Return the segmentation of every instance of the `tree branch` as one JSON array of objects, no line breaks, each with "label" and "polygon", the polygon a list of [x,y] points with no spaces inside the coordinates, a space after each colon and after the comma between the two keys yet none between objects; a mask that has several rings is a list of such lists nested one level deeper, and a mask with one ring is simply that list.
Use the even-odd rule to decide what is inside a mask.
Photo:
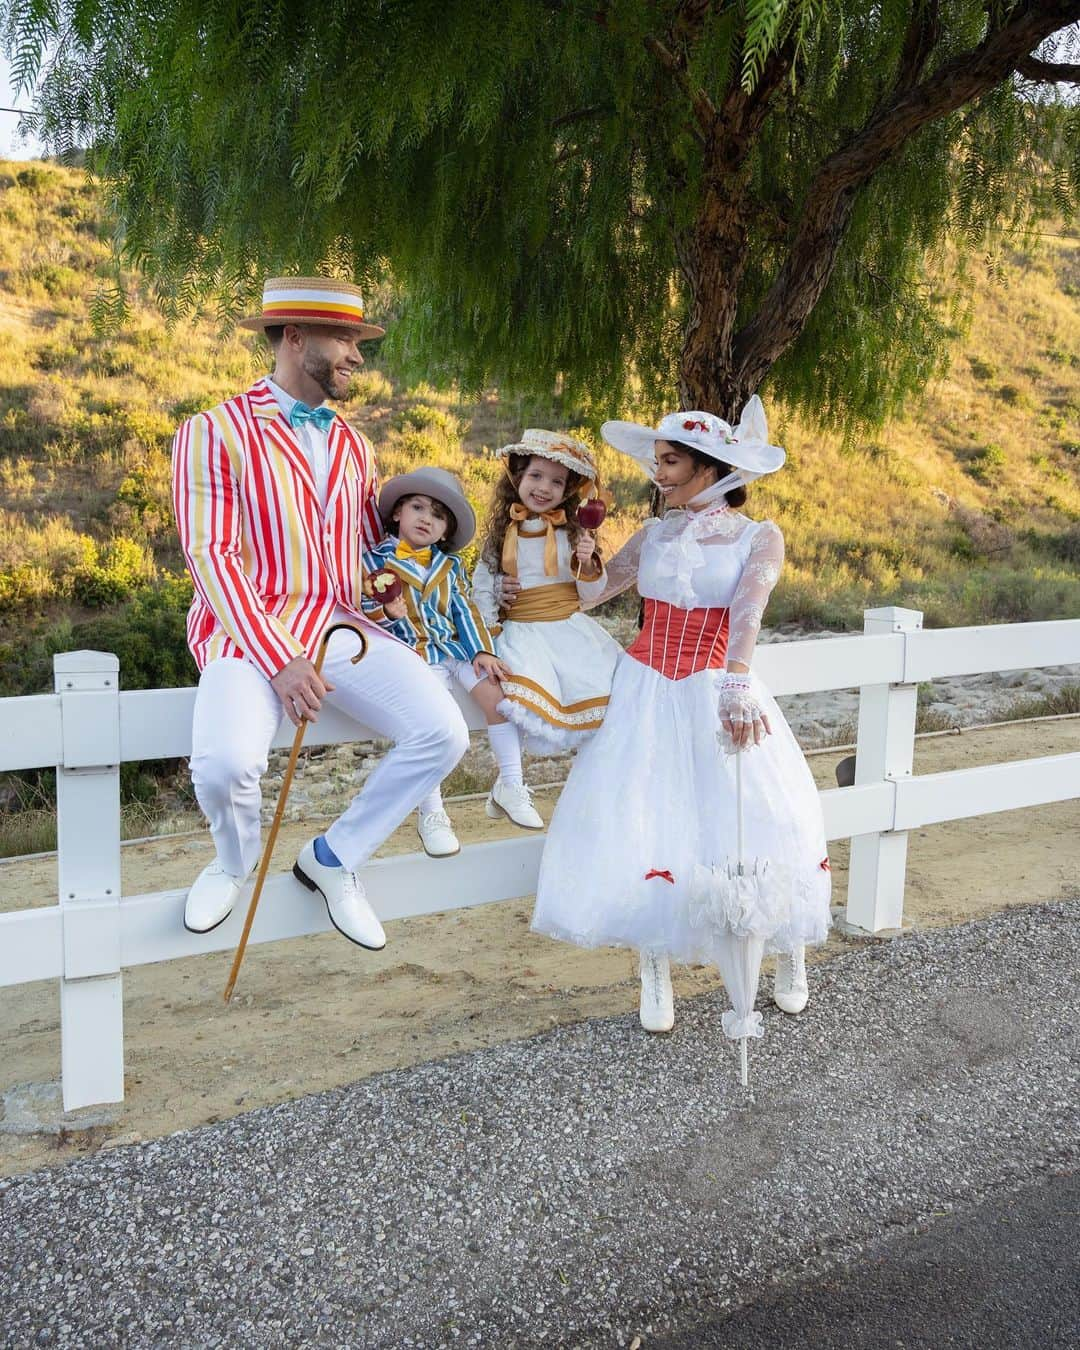
[{"label": "tree branch", "polygon": [[598,104],[577,109],[554,118],[550,124],[551,129],[555,129],[604,114],[612,110],[610,104]]},{"label": "tree branch", "polygon": [[1024,78],[1033,82],[1080,83],[1080,65],[1072,64],[1053,63],[1041,60],[1033,56],[1028,56],[1016,64],[1016,71]]},{"label": "tree branch", "polygon": [[901,57],[896,88],[909,88],[919,79],[940,34],[939,13],[939,0],[916,0],[912,7],[912,11]]},{"label": "tree branch", "polygon": [[1021,0],[1004,25],[990,33],[979,46],[950,59],[922,83],[897,91],[847,143],[823,161],[803,203],[802,216],[786,259],[756,314],[734,338],[734,357],[745,388],[754,390],[771,367],[798,337],[828,282],[847,229],[855,193],[926,124],[943,117],[984,94],[1016,70],[1049,35],[1080,18],[1080,0]]},{"label": "tree branch", "polygon": [[644,46],[673,77],[690,101],[698,127],[699,139],[703,142],[713,131],[717,118],[717,111],[708,95],[703,89],[695,87],[689,78],[684,65],[658,38],[650,34],[644,38]]}]

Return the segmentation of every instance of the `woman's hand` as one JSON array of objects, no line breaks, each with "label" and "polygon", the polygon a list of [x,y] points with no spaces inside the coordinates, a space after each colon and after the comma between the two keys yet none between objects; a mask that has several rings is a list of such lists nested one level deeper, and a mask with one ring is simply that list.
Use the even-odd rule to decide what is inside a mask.
[{"label": "woman's hand", "polygon": [[384,604],[383,609],[385,614],[389,619],[397,621],[407,617],[407,608],[405,600],[403,596],[399,597]]},{"label": "woman's hand", "polygon": [[584,530],[579,537],[575,549],[574,555],[580,568],[591,568],[596,550],[595,536]]},{"label": "woman's hand", "polygon": [[494,655],[487,653],[480,653],[473,660],[472,664],[474,673],[495,683],[499,683],[503,679],[508,679],[511,675],[511,670],[506,664]]},{"label": "woman's hand", "polygon": [[723,731],[722,748],[727,752],[738,751],[758,745],[772,732],[769,721],[753,694],[749,672],[727,671],[721,681],[718,702],[718,710]]},{"label": "woman's hand", "polygon": [[518,578],[503,574],[500,578],[498,592],[498,603],[501,610],[506,611],[510,610],[522,590],[522,584]]}]

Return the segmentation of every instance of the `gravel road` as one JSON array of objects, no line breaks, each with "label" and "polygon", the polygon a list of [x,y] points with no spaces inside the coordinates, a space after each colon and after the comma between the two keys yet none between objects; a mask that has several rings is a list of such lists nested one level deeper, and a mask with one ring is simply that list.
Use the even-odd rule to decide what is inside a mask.
[{"label": "gravel road", "polygon": [[0,1343],[6,1346],[605,1346],[658,1345],[697,1318],[706,1323],[783,1280],[823,1276],[883,1238],[1077,1166],[1079,1160],[1080,988],[1076,979],[1080,900],[1070,900],[858,948],[813,968],[811,1008],[796,1020],[767,1007],[765,1039],[751,1050],[752,1096],[739,1088],[735,1055],[719,1031],[723,1003],[712,994],[679,1004],[676,1032],[670,1038],[646,1038],[632,1017],[599,1020],[394,1073],[71,1165],[0,1182]]}]

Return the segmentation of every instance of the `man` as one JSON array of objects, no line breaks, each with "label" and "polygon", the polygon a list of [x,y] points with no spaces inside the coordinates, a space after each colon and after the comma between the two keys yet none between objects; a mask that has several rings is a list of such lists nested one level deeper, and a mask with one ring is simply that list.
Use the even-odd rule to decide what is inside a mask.
[{"label": "man", "polygon": [[[177,432],[173,452],[174,503],[180,538],[196,591],[188,618],[188,642],[201,673],[194,715],[191,772],[196,796],[209,821],[217,856],[195,881],[186,900],[185,926],[193,932],[208,932],[227,918],[260,854],[260,781],[282,712],[294,723],[316,719],[324,700],[395,744],[338,821],[302,848],[293,873],[326,903],[332,924],[349,939],[371,950],[385,946],[385,935],[356,874],[377,847],[462,757],[469,735],[458,705],[418,655],[365,618],[361,611],[362,554],[382,537],[372,450],[323,400],[342,397],[363,360],[358,343],[385,331],[365,321],[360,291],[350,284],[321,278],[278,278],[265,283],[262,312],[241,325],[265,333],[275,353],[274,373],[250,390],[186,422]],[[354,666],[360,640],[344,631],[330,639],[321,679],[312,662],[326,627],[342,620],[364,629],[368,654]]]}]

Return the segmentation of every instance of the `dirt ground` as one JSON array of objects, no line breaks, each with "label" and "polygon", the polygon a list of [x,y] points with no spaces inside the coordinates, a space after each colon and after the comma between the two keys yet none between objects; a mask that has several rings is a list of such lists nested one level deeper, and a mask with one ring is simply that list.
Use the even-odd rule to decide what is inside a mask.
[{"label": "dirt ground", "polygon": [[[124,974],[127,1097],[111,1124],[55,1135],[0,1134],[0,1175],[65,1162],[104,1146],[167,1134],[384,1071],[538,1033],[555,1024],[630,1012],[638,1001],[635,957],[625,951],[584,951],[529,934],[531,897],[391,923],[384,952],[366,954],[334,933],[255,947],[247,955],[235,998],[227,1008],[221,997],[230,959],[227,952],[137,968]],[[1043,902],[1077,890],[1080,873],[1080,807],[1075,801],[937,826],[910,836],[905,924],[924,926],[962,922],[1014,904]],[[13,1085],[46,1083],[59,1078],[59,985],[47,982],[0,990],[0,1095]],[[922,740],[917,745],[916,772],[931,772],[1080,750],[1080,719],[1004,727]],[[207,835],[125,845],[122,886],[127,895],[184,886],[212,856]],[[0,863],[0,911],[56,903],[55,857]],[[513,833],[513,826],[487,820],[481,801],[450,804],[462,842],[480,842]],[[715,970],[692,967],[676,972],[676,996],[704,992],[719,985]],[[284,829],[275,855],[277,867],[287,867],[314,824],[310,821]],[[848,845],[832,846],[835,902],[846,897]],[[810,758],[820,786],[833,786],[837,752]],[[414,851],[417,837],[411,820],[392,837],[383,853]],[[556,789],[538,793],[538,806],[548,817]],[[835,933],[817,959],[853,940]]]}]

